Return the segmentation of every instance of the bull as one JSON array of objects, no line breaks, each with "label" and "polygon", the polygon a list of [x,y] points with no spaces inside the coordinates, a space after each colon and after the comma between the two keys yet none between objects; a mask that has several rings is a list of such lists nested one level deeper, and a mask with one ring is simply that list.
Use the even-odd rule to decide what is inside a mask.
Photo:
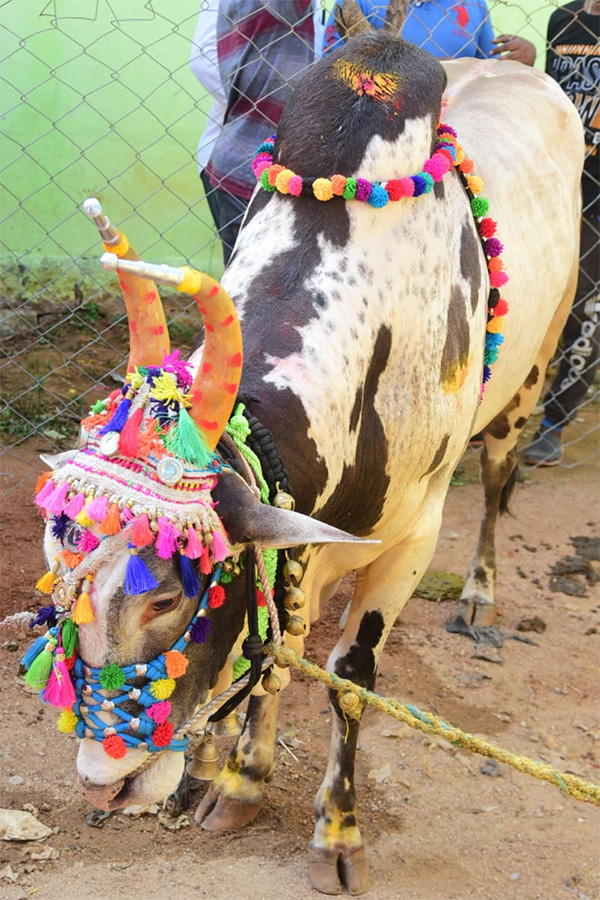
[{"label": "bull", "polygon": [[[204,403],[214,387],[206,348],[214,336],[208,308],[221,289],[213,284],[197,302],[205,316],[206,343],[192,358],[197,374],[177,395],[215,451],[203,487],[209,524],[195,523],[193,509],[175,537],[168,516],[122,498],[112,482],[96,520],[99,493],[76,493],[93,467],[96,486],[114,470],[165,484],[186,468],[183,440],[163,443],[173,418],[173,398],[157,379],[183,372],[180,361],[161,367],[160,357],[132,359],[130,386],[89,421],[82,448],[49,461],[54,469],[38,503],[50,516],[44,545],[53,573],[58,635],[52,648],[58,677],[68,661],[65,622],[78,620],[78,649],[74,651],[79,791],[95,805],[108,810],[165,799],[179,785],[185,760],[176,728],[232,680],[232,662],[253,613],[245,604],[255,582],[251,548],[297,548],[278,583],[285,602],[296,590],[293,612],[279,608],[286,645],[300,653],[311,623],[345,574],[357,572],[354,594],[327,669],[372,690],[386,636],[432,559],[451,476],[473,433],[483,432],[482,473],[485,501],[481,530],[456,619],[465,629],[492,624],[494,605],[494,525],[515,477],[517,439],[539,397],[546,369],[568,313],[576,282],[583,136],[577,113],[551,78],[515,63],[471,60],[443,63],[385,31],[360,35],[307,71],[287,106],[275,139],[260,150],[256,167],[260,180],[221,286],[235,302],[243,336],[244,362],[238,391],[257,450],[265,434],[271,443],[263,461],[271,500],[293,492],[297,510],[260,503],[243,463],[239,463]],[[346,716],[334,691],[330,761],[315,803],[316,824],[309,852],[310,879],[320,892],[366,891],[367,867],[357,816],[353,769],[360,722]],[[242,730],[223,769],[199,804],[195,820],[210,830],[237,828],[256,817],[273,767],[278,691],[255,678]],[[111,441],[110,416],[141,426],[146,409],[134,398],[146,389],[157,413],[143,433],[147,453]],[[460,149],[472,156],[505,249],[501,254],[481,225],[482,207],[473,206],[477,185]],[[225,584],[225,601],[201,603],[225,558],[236,572],[243,551],[247,573]],[[152,554],[142,540],[127,547],[115,531],[143,533],[143,515],[151,525],[146,544],[174,541],[170,552]],[[118,267],[126,301],[135,277],[126,247]],[[186,659],[174,682],[168,675],[169,652]],[[150,698],[145,686],[151,668],[158,665],[160,686]],[[226,386],[228,416],[238,384],[230,379]],[[502,318],[503,343],[486,340]],[[164,726],[165,682],[169,682],[169,731]],[[481,372],[498,355],[483,393]],[[497,284],[509,313],[497,316]],[[125,727],[114,711],[124,695]],[[133,341],[139,340],[140,321],[130,319]],[[78,590],[82,613],[68,612]],[[188,566],[206,559],[192,581]],[[276,668],[280,685],[285,686],[289,670]],[[151,334],[165,333],[159,314]],[[113,508],[116,527],[102,528]],[[201,537],[194,557],[191,530]],[[145,299],[156,299],[144,280]]]}]

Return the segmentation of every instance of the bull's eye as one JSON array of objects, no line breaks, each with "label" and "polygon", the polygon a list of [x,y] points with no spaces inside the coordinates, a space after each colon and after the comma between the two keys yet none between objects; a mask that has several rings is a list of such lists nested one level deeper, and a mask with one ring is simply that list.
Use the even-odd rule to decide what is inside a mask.
[{"label": "bull's eye", "polygon": [[153,611],[157,613],[161,613],[172,610],[178,606],[180,601],[181,595],[171,597],[158,600],[153,603],[152,606]]},{"label": "bull's eye", "polygon": [[70,551],[74,553],[79,551],[78,543],[84,530],[81,526],[74,522],[70,522],[66,528],[63,539],[63,546]]}]

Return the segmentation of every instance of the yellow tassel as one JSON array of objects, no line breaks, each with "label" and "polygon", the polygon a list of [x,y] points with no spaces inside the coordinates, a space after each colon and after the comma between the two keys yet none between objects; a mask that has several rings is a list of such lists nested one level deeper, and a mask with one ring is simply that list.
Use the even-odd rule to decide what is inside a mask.
[{"label": "yellow tassel", "polygon": [[63,708],[57,721],[57,727],[59,732],[67,734],[75,731],[78,719],[77,715],[69,708]]},{"label": "yellow tassel", "polygon": [[73,608],[72,615],[72,621],[78,625],[91,623],[95,619],[92,607],[90,595],[85,589],[79,596]]},{"label": "yellow tassel", "polygon": [[81,525],[83,527],[88,528],[96,523],[89,518],[86,512],[85,508],[77,515],[75,520],[77,524]]},{"label": "yellow tassel", "polygon": [[51,594],[53,586],[57,578],[57,574],[53,571],[48,571],[37,581],[36,585],[36,589],[46,594]]}]

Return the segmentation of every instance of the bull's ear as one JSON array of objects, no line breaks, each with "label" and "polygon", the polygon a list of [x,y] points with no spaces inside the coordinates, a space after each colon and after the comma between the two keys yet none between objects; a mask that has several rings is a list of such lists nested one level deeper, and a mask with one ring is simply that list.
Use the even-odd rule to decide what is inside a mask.
[{"label": "bull's ear", "polygon": [[232,543],[239,544],[254,542],[264,547],[278,549],[307,544],[334,543],[380,543],[358,538],[346,532],[299,513],[262,504],[253,494],[241,478],[237,475],[224,473],[213,493],[213,498],[218,501],[217,511],[223,522]]},{"label": "bull's ear", "polygon": [[53,470],[58,470],[68,463],[71,462],[77,453],[77,450],[71,450],[55,454],[40,454],[40,458],[47,466]]}]

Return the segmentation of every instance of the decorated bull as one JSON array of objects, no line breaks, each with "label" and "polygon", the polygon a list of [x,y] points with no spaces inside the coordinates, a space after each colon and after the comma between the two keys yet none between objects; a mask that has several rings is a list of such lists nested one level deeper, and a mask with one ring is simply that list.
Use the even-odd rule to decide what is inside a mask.
[{"label": "decorated bull", "polygon": [[[293,94],[276,135],[260,146],[253,165],[259,182],[221,286],[196,272],[143,264],[94,203],[87,205],[104,238],[107,265],[117,269],[129,316],[132,349],[125,383],[85,417],[79,449],[55,457],[35,499],[47,520],[45,546],[50,569],[38,585],[52,597],[37,617],[49,630],[26,654],[27,680],[62,710],[58,727],[81,737],[78,761],[79,790],[95,805],[108,810],[165,799],[181,781],[191,718],[197,731],[224,715],[251,690],[243,729],[224,767],[200,803],[195,819],[209,830],[246,825],[257,814],[273,764],[278,690],[289,676],[267,656],[266,639],[302,652],[304,636],[343,576],[357,572],[355,593],[328,669],[372,689],[386,635],[432,559],[451,475],[474,432],[484,431],[483,472],[485,515],[457,618],[467,630],[493,621],[494,523],[514,479],[516,441],[539,396],[546,369],[569,309],[576,279],[582,134],[579,116],[553,81],[516,63],[467,60],[443,64],[385,31],[358,36],[310,69]],[[332,692],[333,732],[330,761],[316,800],[316,825],[308,859],[312,884],[325,893],[366,891],[367,869],[357,818],[353,770],[359,726]],[[194,295],[205,324],[205,343],[187,364],[171,349],[154,279],[166,281]]]}]

